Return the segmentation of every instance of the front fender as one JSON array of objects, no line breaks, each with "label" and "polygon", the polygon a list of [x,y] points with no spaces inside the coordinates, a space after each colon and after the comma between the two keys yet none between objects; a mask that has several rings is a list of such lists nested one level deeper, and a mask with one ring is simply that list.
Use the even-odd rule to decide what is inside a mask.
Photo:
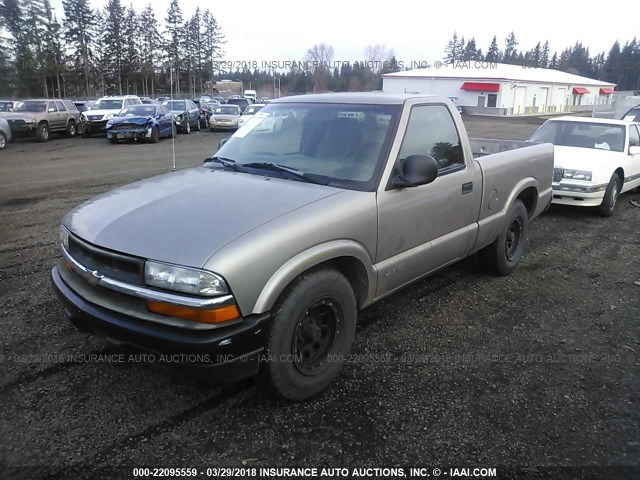
[{"label": "front fender", "polygon": [[341,239],[328,242],[310,248],[294,256],[278,269],[265,285],[253,308],[252,313],[264,313],[271,309],[280,295],[293,280],[304,272],[320,264],[337,258],[346,257],[354,258],[362,264],[367,273],[368,289],[366,298],[362,306],[368,305],[374,297],[377,279],[376,270],[366,249],[359,243],[352,240]]}]

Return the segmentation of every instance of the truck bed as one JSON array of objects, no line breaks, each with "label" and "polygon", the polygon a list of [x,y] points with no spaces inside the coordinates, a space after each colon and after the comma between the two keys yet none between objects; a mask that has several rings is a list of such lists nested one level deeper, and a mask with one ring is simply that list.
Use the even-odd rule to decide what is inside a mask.
[{"label": "truck bed", "polygon": [[531,142],[514,140],[489,139],[483,138],[470,138],[469,140],[472,153],[474,158],[478,158],[484,156],[516,149],[532,146],[537,144]]}]

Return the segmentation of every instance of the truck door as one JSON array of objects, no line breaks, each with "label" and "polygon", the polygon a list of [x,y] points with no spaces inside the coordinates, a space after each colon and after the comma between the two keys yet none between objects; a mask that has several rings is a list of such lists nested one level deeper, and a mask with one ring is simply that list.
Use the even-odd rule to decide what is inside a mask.
[{"label": "truck door", "polygon": [[[449,109],[445,104],[417,104],[411,107],[395,165],[411,154],[423,153],[433,156],[439,164],[439,174],[434,182],[419,187],[394,189],[390,187],[389,181],[395,174],[395,166],[388,178],[383,177],[378,193],[378,245],[376,261],[379,276],[377,295],[382,295],[442,266],[464,257],[470,249],[475,238],[482,186],[480,169],[472,158],[465,158],[465,151],[470,155],[466,133],[460,134]],[[404,114],[399,126],[401,132],[405,121]]]},{"label": "truck door", "polygon": [[55,101],[56,105],[58,109],[57,119],[56,120],[56,128],[62,129],[66,127],[67,118],[68,118],[67,110],[64,104],[60,101]]}]

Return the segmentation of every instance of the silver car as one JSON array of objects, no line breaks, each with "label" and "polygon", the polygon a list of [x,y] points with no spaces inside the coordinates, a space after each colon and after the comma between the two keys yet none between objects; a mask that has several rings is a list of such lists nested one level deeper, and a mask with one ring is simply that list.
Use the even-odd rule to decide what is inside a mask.
[{"label": "silver car", "polygon": [[469,140],[461,118],[452,102],[444,97],[374,93],[348,93],[300,96],[277,99],[258,112],[200,167],[181,170],[116,189],[71,210],[63,220],[60,232],[62,260],[50,273],[69,320],[82,331],[93,333],[108,343],[173,354],[198,375],[214,381],[229,381],[256,375],[259,387],[289,400],[304,400],[326,389],[347,362],[355,334],[358,311],[429,274],[477,252],[486,267],[500,276],[514,272],[525,252],[530,222],[551,204],[554,145],[498,140]]},{"label": "silver car", "polygon": [[209,127],[211,132],[220,129],[228,130],[233,129],[237,129],[239,125],[239,120],[241,115],[240,106],[229,104],[223,104],[225,105],[220,105],[215,108],[209,120]]},{"label": "silver car", "polygon": [[10,127],[8,121],[0,117],[0,151],[6,148],[8,143],[13,139]]}]

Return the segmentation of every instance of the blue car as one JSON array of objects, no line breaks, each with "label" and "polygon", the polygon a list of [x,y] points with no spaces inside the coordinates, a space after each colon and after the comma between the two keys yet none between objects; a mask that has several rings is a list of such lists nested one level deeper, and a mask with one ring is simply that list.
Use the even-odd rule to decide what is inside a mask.
[{"label": "blue car", "polygon": [[174,116],[165,105],[155,105],[139,104],[126,107],[119,112],[118,115],[107,122],[106,127],[107,137],[110,143],[118,143],[119,140],[145,140],[153,143],[157,143],[161,137],[171,137],[175,135],[176,129],[174,122]]}]

